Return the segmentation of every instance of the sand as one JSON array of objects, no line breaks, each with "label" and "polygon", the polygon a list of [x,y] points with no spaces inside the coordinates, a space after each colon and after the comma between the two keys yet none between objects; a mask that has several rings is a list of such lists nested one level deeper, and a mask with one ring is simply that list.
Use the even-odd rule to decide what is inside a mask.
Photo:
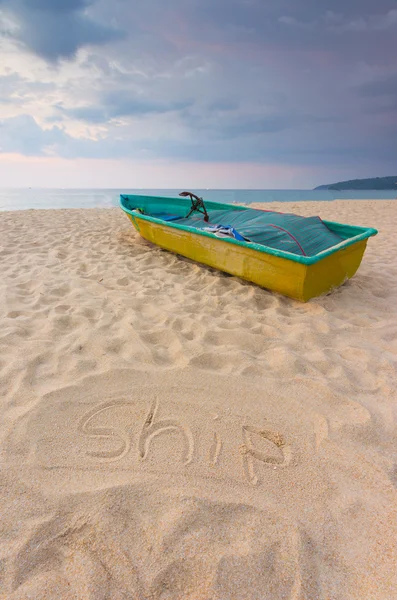
[{"label": "sand", "polygon": [[339,600],[391,600],[396,598],[397,470],[395,413],[397,345],[397,204],[392,201],[336,201],[276,205],[272,207],[380,229],[377,238],[371,238],[361,267],[353,279],[329,295],[302,304],[153,247],[140,238],[119,209],[25,211],[0,213],[0,599],[38,599]]}]

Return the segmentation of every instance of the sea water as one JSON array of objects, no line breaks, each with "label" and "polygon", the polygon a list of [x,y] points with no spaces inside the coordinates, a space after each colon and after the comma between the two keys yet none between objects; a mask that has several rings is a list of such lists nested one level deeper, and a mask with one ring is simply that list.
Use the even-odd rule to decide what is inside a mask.
[{"label": "sea water", "polygon": [[[134,194],[170,197],[177,197],[181,189],[69,189],[0,189],[0,211],[11,210],[39,209],[82,208],[108,208],[118,206],[118,201],[120,194]],[[198,189],[190,190],[204,199],[225,203],[250,204],[255,202],[266,203],[274,201],[281,202],[312,201],[331,201],[335,199],[396,199],[397,195],[396,191],[362,190],[337,191],[329,190],[255,190]]]}]

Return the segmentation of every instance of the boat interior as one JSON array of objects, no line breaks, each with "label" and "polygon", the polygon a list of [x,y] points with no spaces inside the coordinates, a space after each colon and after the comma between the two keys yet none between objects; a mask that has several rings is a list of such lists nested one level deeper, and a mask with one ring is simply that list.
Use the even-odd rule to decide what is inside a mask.
[{"label": "boat interior", "polygon": [[306,257],[312,257],[362,233],[368,230],[364,228],[324,221],[318,216],[304,217],[296,214],[256,209],[237,205],[216,203],[202,200],[190,192],[182,192],[181,198],[172,198],[132,195],[121,195],[121,204],[130,212],[161,221],[170,225],[191,228],[221,237],[229,237],[245,243],[250,243]]}]

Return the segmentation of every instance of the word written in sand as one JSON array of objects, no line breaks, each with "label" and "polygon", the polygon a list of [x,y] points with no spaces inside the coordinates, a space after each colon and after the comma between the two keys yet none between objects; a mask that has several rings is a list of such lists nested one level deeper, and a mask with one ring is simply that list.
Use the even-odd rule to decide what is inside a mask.
[{"label": "word written in sand", "polygon": [[[283,435],[272,430],[246,425],[238,416],[207,413],[192,407],[185,407],[185,419],[189,420],[189,425],[174,418],[160,416],[159,403],[155,399],[144,413],[142,403],[138,407],[136,403],[118,399],[98,405],[86,413],[80,421],[78,428],[80,443],[84,442],[84,453],[91,460],[102,463],[125,462],[126,457],[132,458],[138,467],[147,464],[149,470],[154,470],[178,472],[184,467],[204,476],[236,476],[236,460],[241,464],[241,472],[251,485],[257,485],[260,481],[259,471],[261,466],[277,468],[288,466],[291,462],[291,449],[286,443]],[[175,403],[167,403],[160,411],[166,414],[168,410],[175,413]],[[207,473],[201,473],[205,466]]]}]

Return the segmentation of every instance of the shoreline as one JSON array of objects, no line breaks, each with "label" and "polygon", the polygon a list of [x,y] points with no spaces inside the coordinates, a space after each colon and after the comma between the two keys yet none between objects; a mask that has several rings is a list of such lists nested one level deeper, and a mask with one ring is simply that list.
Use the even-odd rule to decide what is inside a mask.
[{"label": "shoreline", "polygon": [[[38,210],[59,209],[110,208],[117,207],[119,194],[123,193],[123,190],[95,190],[89,189],[77,190],[31,190],[26,194],[22,194],[21,190],[9,191],[0,189],[0,212],[31,209]],[[370,201],[374,202],[396,200],[396,195],[390,198],[376,195],[372,198],[348,198],[344,197],[340,198],[313,196],[313,191],[308,191],[304,193],[300,191],[280,190],[271,191],[267,190],[215,190],[211,191],[198,190],[199,195],[203,196],[204,200],[251,206],[257,203],[261,204],[278,203],[282,204],[289,203],[315,202],[330,203],[337,201]],[[158,190],[159,195],[166,197],[178,197],[178,191]],[[124,193],[149,194],[154,190],[131,190]]]},{"label": "shoreline", "polygon": [[[320,200],[306,200],[284,201],[271,201],[244,203],[231,202],[230,205],[233,206],[239,205],[249,208],[257,208],[261,209],[265,205],[271,205],[276,210],[280,210],[288,205],[289,209],[297,211],[301,205],[305,212],[304,204],[309,206],[318,205],[319,208],[328,204],[334,205],[336,203],[377,203],[392,203],[397,201],[397,199],[342,199]],[[54,207],[26,208],[4,209],[0,208],[0,214],[8,213],[25,212],[33,211],[37,212],[42,211],[81,211],[104,210],[120,210],[119,206],[93,206],[91,207]]]}]

